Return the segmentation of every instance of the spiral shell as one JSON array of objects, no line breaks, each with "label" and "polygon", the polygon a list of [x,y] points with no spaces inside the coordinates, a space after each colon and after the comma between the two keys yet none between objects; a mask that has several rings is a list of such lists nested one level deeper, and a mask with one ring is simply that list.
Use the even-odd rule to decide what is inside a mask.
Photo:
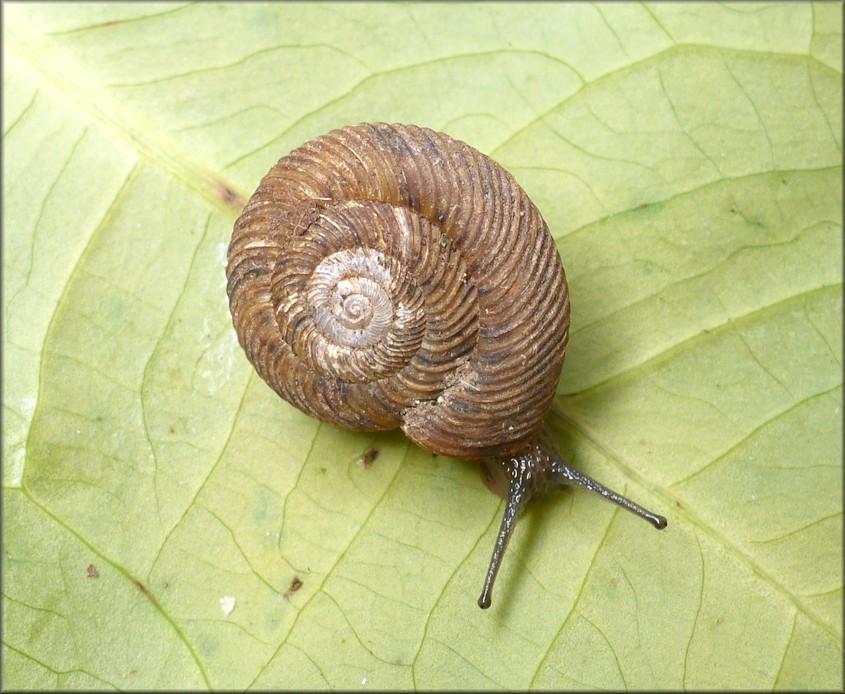
[{"label": "spiral shell", "polygon": [[511,453],[525,447],[539,431],[555,392],[568,340],[569,304],[565,275],[554,243],[538,210],[508,172],[469,145],[425,128],[377,123],[341,128],[306,143],[278,162],[263,179],[234,226],[227,269],[230,308],[241,345],[259,374],[280,396],[321,421],[356,430],[383,430],[401,427],[408,437],[427,450],[456,457],[475,458]]}]

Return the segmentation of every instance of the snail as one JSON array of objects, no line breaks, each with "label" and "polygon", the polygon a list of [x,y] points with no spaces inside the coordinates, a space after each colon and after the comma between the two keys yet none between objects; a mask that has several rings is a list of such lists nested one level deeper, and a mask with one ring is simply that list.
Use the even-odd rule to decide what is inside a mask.
[{"label": "snail", "polygon": [[601,495],[662,529],[668,522],[570,467],[557,452],[543,426],[555,394],[568,341],[570,309],[566,277],[557,249],[541,214],[509,172],[476,149],[444,134],[417,126],[367,123],[336,129],[301,145],[270,169],[236,221],[228,251],[227,288],[232,318],[241,346],[260,376],[286,401],[324,422],[361,432],[401,428],[414,443],[433,453],[457,458],[481,460],[489,481],[507,486],[507,502],[478,605],[490,607],[493,586],[513,529],[528,502],[562,486],[576,485]]}]

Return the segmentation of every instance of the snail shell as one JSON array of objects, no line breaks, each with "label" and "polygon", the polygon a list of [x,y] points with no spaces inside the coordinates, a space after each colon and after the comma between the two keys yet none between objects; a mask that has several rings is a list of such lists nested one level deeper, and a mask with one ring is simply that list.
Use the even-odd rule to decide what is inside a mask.
[{"label": "snail shell", "polygon": [[[574,483],[572,477],[534,484],[548,468],[553,449],[540,432],[556,389],[568,341],[570,309],[565,273],[552,238],[540,213],[508,171],[467,144],[426,128],[376,123],[341,128],[307,142],[282,159],[265,176],[234,226],[227,266],[229,305],[240,343],[261,377],[283,398],[317,419],[345,428],[367,431],[401,428],[412,441],[432,452],[459,458],[484,459],[505,477],[512,496],[531,498],[556,485]],[[498,564],[495,551],[485,595],[479,603],[486,608]],[[497,546],[503,553],[519,511],[515,510],[509,528],[503,527]],[[525,469],[533,491],[526,495]]]},{"label": "snail shell", "polygon": [[537,208],[506,170],[467,144],[422,127],[364,123],[334,131],[306,143],[281,160],[267,173],[236,224],[229,252],[228,287],[232,316],[242,345],[259,374],[283,398],[322,421],[354,430],[384,430],[401,427],[410,439],[429,451],[460,458],[479,458],[523,449],[540,428],[553,399],[568,339],[569,305],[565,275],[554,243]]}]

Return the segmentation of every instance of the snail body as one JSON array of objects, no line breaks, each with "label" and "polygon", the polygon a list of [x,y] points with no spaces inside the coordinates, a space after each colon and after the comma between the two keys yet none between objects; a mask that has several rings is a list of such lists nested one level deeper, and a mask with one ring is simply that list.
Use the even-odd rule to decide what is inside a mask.
[{"label": "snail body", "polygon": [[508,503],[480,605],[488,608],[496,573],[514,525],[527,501],[553,488],[576,483],[596,491],[664,528],[666,522],[567,467],[542,430],[560,375],[568,340],[570,307],[565,274],[555,244],[537,208],[506,170],[467,144],[425,128],[377,123],[342,128],[307,142],[282,159],[265,176],[234,226],[227,266],[229,307],[241,346],[261,377],[285,400],[322,421],[352,430],[371,431],[401,428],[411,440],[432,453],[482,461],[508,483]]}]

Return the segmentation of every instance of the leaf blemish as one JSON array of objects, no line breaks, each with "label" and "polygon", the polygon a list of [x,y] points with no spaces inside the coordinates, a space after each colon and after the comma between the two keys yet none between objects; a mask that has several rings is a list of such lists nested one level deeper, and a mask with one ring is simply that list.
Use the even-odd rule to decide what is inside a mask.
[{"label": "leaf blemish", "polygon": [[283,595],[283,598],[287,600],[292,594],[300,589],[304,584],[304,583],[298,576],[294,576],[288,589]]},{"label": "leaf blemish", "polygon": [[117,26],[125,23],[127,20],[112,20],[93,25],[94,26],[89,27],[93,30],[107,28]]},{"label": "leaf blemish", "polygon": [[362,455],[362,462],[365,468],[371,467],[374,462],[377,458],[379,454],[379,450],[376,448],[371,448]]},{"label": "leaf blemish", "polygon": [[214,185],[214,195],[227,206],[237,211],[241,210],[246,204],[246,199],[221,182],[215,180]]},{"label": "leaf blemish", "polygon": [[220,606],[226,616],[228,616],[233,610],[235,606],[236,602],[236,598],[233,596],[223,596],[220,600]]},{"label": "leaf blemish", "polygon": [[133,583],[139,590],[152,604],[157,605],[157,602],[147,587],[137,579],[133,577],[131,579]]}]

